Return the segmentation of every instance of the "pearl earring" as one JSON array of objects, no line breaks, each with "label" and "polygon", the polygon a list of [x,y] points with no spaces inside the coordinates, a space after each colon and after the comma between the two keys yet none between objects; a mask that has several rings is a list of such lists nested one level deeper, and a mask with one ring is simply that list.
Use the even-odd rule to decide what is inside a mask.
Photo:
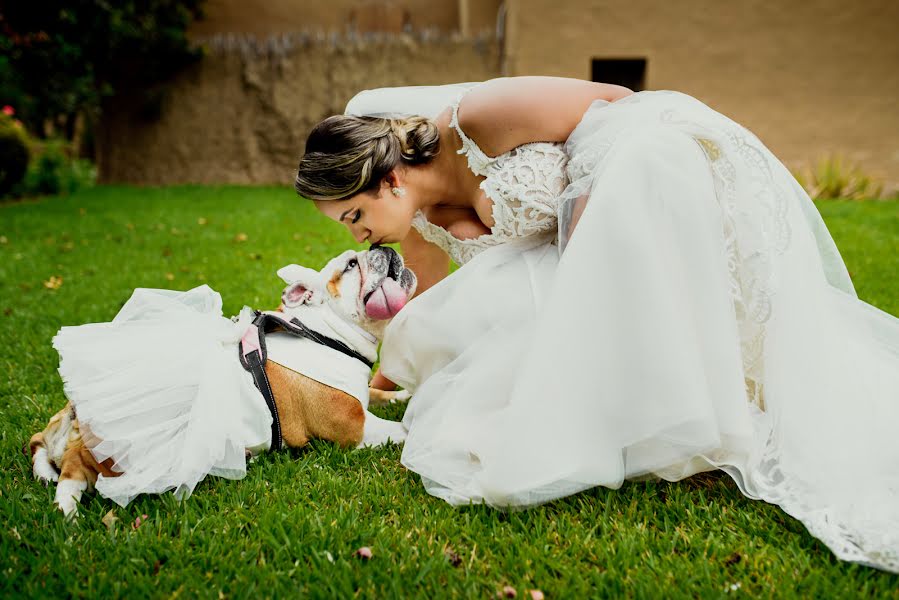
[{"label": "pearl earring", "polygon": [[405,196],[406,192],[406,191],[404,187],[393,187],[392,186],[391,191],[395,196],[400,197]]}]

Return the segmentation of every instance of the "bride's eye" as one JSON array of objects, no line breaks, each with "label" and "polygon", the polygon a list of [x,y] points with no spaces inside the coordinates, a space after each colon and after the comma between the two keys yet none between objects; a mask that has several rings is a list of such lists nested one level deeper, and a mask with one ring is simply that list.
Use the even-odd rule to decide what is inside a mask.
[{"label": "bride's eye", "polygon": [[350,222],[354,224],[358,222],[361,217],[361,210],[357,210],[356,214],[355,214]]}]

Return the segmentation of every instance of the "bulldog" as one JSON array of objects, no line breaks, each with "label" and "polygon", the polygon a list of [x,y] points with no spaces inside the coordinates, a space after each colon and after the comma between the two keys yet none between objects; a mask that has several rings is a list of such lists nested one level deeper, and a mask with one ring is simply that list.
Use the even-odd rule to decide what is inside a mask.
[{"label": "bulldog", "polygon": [[[384,403],[408,400],[406,391],[388,392],[368,387],[371,364],[377,360],[377,346],[389,321],[413,296],[417,277],[405,267],[401,256],[388,247],[375,247],[363,252],[348,251],[331,260],[320,272],[294,264],[277,271],[286,284],[278,310],[258,314],[239,345],[241,361],[252,356],[265,357],[253,379],[264,397],[262,379],[271,389],[272,443],[264,448],[247,448],[247,457],[263,450],[285,446],[299,449],[315,438],[331,441],[345,447],[377,446],[389,441],[402,442],[407,434],[401,423],[380,419],[367,410],[369,402]],[[52,417],[44,430],[32,436],[29,443],[34,476],[44,483],[58,482],[54,503],[68,516],[74,516],[83,491],[93,490],[99,476],[116,479],[126,472],[117,470],[112,457],[98,462],[92,451],[101,440],[78,422],[77,407],[72,402]],[[265,316],[268,332],[256,323]],[[300,330],[302,335],[291,334],[286,330]]]}]

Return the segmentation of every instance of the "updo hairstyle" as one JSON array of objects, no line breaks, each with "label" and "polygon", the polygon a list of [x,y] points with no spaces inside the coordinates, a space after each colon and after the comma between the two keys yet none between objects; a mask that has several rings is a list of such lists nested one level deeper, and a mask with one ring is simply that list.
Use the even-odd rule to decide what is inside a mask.
[{"label": "updo hairstyle", "polygon": [[423,117],[392,119],[364,116],[335,115],[325,119],[312,130],[308,137],[304,156],[300,159],[295,185],[296,192],[305,198],[324,201],[341,200],[362,192],[376,190],[387,173],[400,164],[417,165],[431,161],[439,153],[439,136],[437,126],[431,121]]}]

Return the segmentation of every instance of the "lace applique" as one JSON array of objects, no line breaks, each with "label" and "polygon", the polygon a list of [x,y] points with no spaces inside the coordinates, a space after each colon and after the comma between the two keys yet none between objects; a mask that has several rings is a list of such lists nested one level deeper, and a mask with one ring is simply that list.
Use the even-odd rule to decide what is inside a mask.
[{"label": "lace applique", "polygon": [[[747,400],[765,412],[765,349],[767,324],[776,309],[774,305],[777,256],[785,252],[791,243],[792,233],[787,217],[788,205],[780,177],[766,156],[762,143],[751,133],[724,122],[715,141],[698,134],[693,136],[707,157],[722,210],[728,269],[730,273],[731,294],[739,327]],[[772,423],[770,432],[752,473],[752,493],[762,495],[766,501],[778,504],[788,513],[801,520],[811,534],[823,541],[839,558],[890,570],[899,570],[899,557],[895,532],[882,530],[882,523],[867,520],[864,502],[883,502],[883,498],[864,498],[851,513],[838,506],[821,506],[816,495],[809,492],[799,473],[792,472],[780,461],[782,441],[776,434]],[[751,212],[740,204],[750,198],[757,206]],[[662,115],[662,122],[676,123],[673,112]]]},{"label": "lace applique", "polygon": [[[763,361],[766,327],[772,311],[775,257],[785,251],[791,240],[791,232],[786,217],[787,208],[784,191],[775,176],[758,139],[747,131],[722,118],[718,136],[720,142],[698,135],[692,135],[709,162],[723,217],[725,242],[732,300],[739,325],[747,396],[750,401],[764,411]],[[749,218],[739,205],[737,190],[737,170],[729,155],[740,161],[746,171],[741,184],[756,203],[767,210],[751,212],[765,215],[754,222],[744,222]],[[660,116],[661,123],[682,124],[674,110],[666,110]]]},{"label": "lace applique", "polygon": [[731,294],[740,328],[747,393],[751,402],[764,411],[762,355],[764,350],[765,326],[772,313],[771,299],[774,274],[772,268],[773,257],[783,252],[789,244],[791,235],[785,216],[786,206],[782,190],[773,177],[764,155],[740,133],[727,132],[730,148],[752,168],[752,184],[760,184],[755,194],[755,201],[767,207],[766,216],[756,228],[738,227],[739,210],[736,199],[736,172],[734,166],[714,142],[703,138],[696,139],[709,160],[718,194],[721,199],[724,218],[728,268],[730,272]]},{"label": "lace applique", "polygon": [[498,243],[490,233],[472,239],[462,240],[455,237],[445,229],[428,221],[422,212],[418,210],[412,221],[412,225],[421,235],[425,240],[434,244],[446,252],[455,263],[462,266],[483,250]]},{"label": "lace applique", "polygon": [[411,224],[424,238],[446,251],[457,264],[463,264],[488,247],[516,238],[556,230],[559,198],[569,183],[567,168],[568,158],[560,143],[537,142],[522,145],[496,157],[488,157],[462,130],[458,122],[459,103],[467,90],[452,104],[452,119],[450,124],[460,136],[462,147],[456,152],[467,157],[469,168],[476,174],[485,178],[479,186],[492,202],[492,215],[494,223],[490,233],[468,240],[459,240],[444,229],[427,221],[426,217],[419,211]]},{"label": "lace applique", "polygon": [[[771,161],[762,143],[752,133],[723,119],[709,135],[694,132],[693,137],[704,152],[712,171],[713,181],[722,211],[726,257],[732,297],[739,330],[747,399],[764,414],[767,409],[765,395],[765,351],[768,323],[777,311],[776,296],[778,257],[789,248],[793,236],[787,215],[788,209],[785,174]],[[899,540],[894,529],[884,530],[882,522],[870,518],[865,505],[883,507],[895,497],[896,479],[879,482],[879,489],[893,489],[883,496],[862,494],[851,508],[830,503],[824,504],[816,488],[807,484],[802,476],[781,460],[783,443],[772,420],[767,418],[768,436],[756,458],[748,491],[780,506],[789,514],[801,520],[811,534],[825,543],[839,558],[899,572]],[[663,123],[680,124],[673,110],[661,114]],[[737,477],[738,485],[746,492],[746,482]]]},{"label": "lace applique", "polygon": [[493,234],[504,238],[521,237],[545,232],[556,227],[556,217],[559,199],[569,181],[566,169],[568,158],[560,144],[534,143],[518,147],[499,157],[487,167],[486,176],[480,187],[492,201],[492,214],[495,224],[492,230]]}]

